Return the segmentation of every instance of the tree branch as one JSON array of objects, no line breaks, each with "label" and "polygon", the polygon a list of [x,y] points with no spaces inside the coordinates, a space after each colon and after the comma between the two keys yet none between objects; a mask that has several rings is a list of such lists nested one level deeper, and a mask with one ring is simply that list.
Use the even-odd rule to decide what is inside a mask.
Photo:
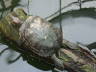
[{"label": "tree branch", "polygon": [[[92,53],[87,47],[80,44],[75,44],[66,40],[64,40],[62,47],[58,52],[58,56],[57,56],[60,60],[64,62],[64,64],[65,68],[69,70],[71,72],[96,72],[96,58]],[[50,65],[51,69],[54,65],[52,61],[51,60],[51,59],[40,57],[28,50],[24,50],[24,48],[22,49],[18,43],[19,41],[19,35],[18,26],[15,26],[11,19],[10,14],[17,17],[21,20],[23,21],[26,20],[27,16],[25,12],[21,9],[18,9],[14,11],[11,13],[7,15],[9,16],[4,17],[0,22],[0,31],[4,34],[5,38],[6,36],[8,41],[9,39],[12,43],[13,42],[17,43],[18,46],[16,47],[20,47],[16,49],[18,50],[14,49],[17,51],[19,50],[17,49],[21,49],[21,51],[18,51],[22,54],[22,58],[23,56],[25,60],[27,60],[28,63],[31,63],[35,66],[37,65],[32,63],[32,60],[33,62],[32,57],[33,55],[35,59],[34,61],[39,60],[39,59],[41,60],[37,62],[43,61],[41,62],[44,63],[44,61],[47,65],[47,62],[49,66]],[[43,65],[44,67],[43,68],[46,66],[44,65]]]}]

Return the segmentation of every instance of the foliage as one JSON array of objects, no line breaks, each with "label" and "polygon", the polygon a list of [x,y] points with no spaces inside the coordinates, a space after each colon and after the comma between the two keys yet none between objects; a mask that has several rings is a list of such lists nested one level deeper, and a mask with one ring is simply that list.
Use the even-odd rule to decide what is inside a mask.
[{"label": "foliage", "polygon": [[1,15],[0,13],[0,19],[5,16],[12,11],[13,11],[14,8],[21,5],[18,3],[22,0],[7,0],[9,1],[4,0],[0,0],[0,5],[1,3],[0,7],[0,11]]},{"label": "foliage", "polygon": [[[48,70],[53,69],[53,66],[47,63],[42,60],[40,60],[36,57],[34,57],[30,56],[30,53],[27,53],[21,50],[19,50],[19,47],[16,42],[12,41],[12,40],[7,38],[6,36],[5,38],[5,36],[1,31],[0,36],[0,43],[8,45],[9,47],[10,48],[16,51],[21,53],[21,55],[25,61],[26,60],[30,65],[31,63],[31,65],[43,70]],[[96,14],[95,10],[96,10],[95,8],[82,8],[79,10],[73,10],[63,13],[63,18],[66,18],[67,16],[78,17],[82,16],[89,17],[96,19]],[[0,1],[2,8],[0,9],[1,15],[1,19],[5,13],[5,15],[9,13],[7,12],[11,13],[9,12],[13,11],[14,8],[20,5],[20,3],[19,5],[20,0],[12,0],[11,5],[10,4],[7,8],[4,2],[4,0],[0,0]],[[55,22],[59,21],[58,18],[59,20],[59,16],[57,16],[51,20],[50,21],[54,23]],[[86,0],[82,1],[82,3],[89,1],[94,1],[92,0]],[[74,3],[76,3],[75,1]]]}]

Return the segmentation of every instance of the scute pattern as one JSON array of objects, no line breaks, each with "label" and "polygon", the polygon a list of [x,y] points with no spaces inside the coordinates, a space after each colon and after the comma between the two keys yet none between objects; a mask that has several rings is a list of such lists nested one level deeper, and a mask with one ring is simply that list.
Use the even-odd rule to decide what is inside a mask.
[{"label": "scute pattern", "polygon": [[30,50],[33,50],[31,51],[39,55],[40,56],[41,56],[45,57],[50,56],[54,53],[60,48],[60,44],[62,43],[62,38],[60,37],[62,37],[60,33],[60,30],[55,28],[52,24],[41,18],[37,16],[32,16],[28,17],[28,18],[22,25],[19,30],[20,32],[19,31],[21,38],[22,42],[25,42],[26,46],[31,46],[27,48],[30,48]]}]

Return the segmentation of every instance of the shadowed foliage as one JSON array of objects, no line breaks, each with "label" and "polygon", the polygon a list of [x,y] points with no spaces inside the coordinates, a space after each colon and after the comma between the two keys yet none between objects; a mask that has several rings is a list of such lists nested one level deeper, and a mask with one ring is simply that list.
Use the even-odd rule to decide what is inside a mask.
[{"label": "shadowed foliage", "polygon": [[[1,31],[0,36],[0,43],[4,44],[9,46],[9,48],[14,50],[20,53],[21,53],[19,57],[17,58],[18,60],[21,56],[23,59],[23,60],[27,61],[30,65],[31,63],[31,65],[43,70],[50,70],[51,68],[51,71],[54,67],[54,65],[51,65],[44,61],[45,60],[40,60],[40,58],[39,57],[35,57],[31,55],[30,54],[30,53],[24,51],[19,48],[18,44],[14,41],[12,41],[12,40],[7,38],[6,36],[5,38],[5,36]],[[63,13],[63,18],[66,18],[67,16],[78,17],[82,16],[86,17],[90,17],[96,19],[96,10],[95,12],[96,9],[94,8],[83,8],[79,10],[73,10]],[[12,0],[11,4],[13,4],[7,7],[5,5],[4,0],[0,0],[0,2],[2,6],[1,10],[0,8],[1,18],[2,18],[4,14],[5,16],[5,12],[7,14],[11,12],[11,10],[12,12],[14,8],[20,5],[20,3],[19,5],[20,0]],[[54,23],[59,21],[59,16],[56,17],[49,22],[53,22]],[[8,63],[12,63],[12,61],[11,61]],[[88,1],[90,0],[86,0],[84,1]],[[13,61],[14,63],[15,61],[16,60]],[[2,53],[4,52],[3,50]]]},{"label": "shadowed foliage", "polygon": [[0,19],[5,16],[12,11],[13,11],[14,8],[22,5],[19,4],[21,0],[0,0]]}]

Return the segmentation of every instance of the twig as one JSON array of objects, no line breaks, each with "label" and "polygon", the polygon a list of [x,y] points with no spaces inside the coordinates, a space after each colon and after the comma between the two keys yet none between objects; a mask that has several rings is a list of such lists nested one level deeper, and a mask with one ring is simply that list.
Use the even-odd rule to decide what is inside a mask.
[{"label": "twig", "polygon": [[4,49],[0,52],[0,56],[7,50],[11,49],[10,48],[6,48]]}]

